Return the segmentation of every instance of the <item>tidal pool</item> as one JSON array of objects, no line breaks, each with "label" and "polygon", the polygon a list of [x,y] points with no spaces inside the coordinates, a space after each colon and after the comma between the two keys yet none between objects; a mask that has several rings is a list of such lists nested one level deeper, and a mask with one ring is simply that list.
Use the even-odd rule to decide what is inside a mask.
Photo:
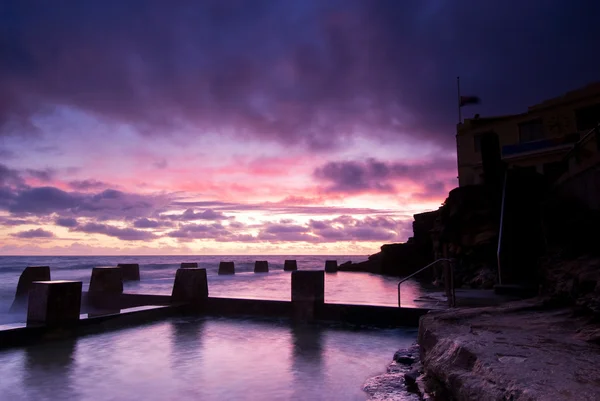
[{"label": "tidal pool", "polygon": [[2,400],[73,400],[106,401],[137,400],[144,401],[193,400],[328,400],[366,400],[368,395],[361,390],[366,379],[385,372],[395,350],[410,346],[416,339],[416,329],[396,329],[352,328],[340,326],[293,325],[286,321],[213,318],[178,318],[137,327],[87,336],[76,339],[0,351],[0,392]]}]

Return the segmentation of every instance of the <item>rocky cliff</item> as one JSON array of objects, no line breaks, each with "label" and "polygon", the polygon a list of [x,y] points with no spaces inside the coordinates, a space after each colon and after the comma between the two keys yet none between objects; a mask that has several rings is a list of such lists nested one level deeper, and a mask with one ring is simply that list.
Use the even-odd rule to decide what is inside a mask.
[{"label": "rocky cliff", "polygon": [[[499,195],[494,187],[478,185],[461,187],[452,190],[439,211],[439,215],[431,231],[431,235],[433,242],[434,259],[445,257],[455,258],[457,262],[455,266],[455,285],[459,287],[463,286],[481,288],[491,288],[497,281],[497,249],[499,229],[500,213]],[[442,279],[438,272],[437,278]]]},{"label": "rocky cliff", "polygon": [[[425,266],[433,261],[433,240],[431,232],[439,216],[439,211],[434,211],[414,215],[413,228],[413,236],[409,238],[406,243],[396,243],[383,245],[380,252],[369,256],[367,261],[356,263],[347,262],[339,266],[339,271],[362,271],[383,274],[393,276],[406,276]],[[426,277],[433,278],[430,272],[425,272]]]},{"label": "rocky cliff", "polygon": [[[340,270],[351,271],[366,271],[395,276],[406,276],[427,265],[436,259],[447,257],[457,258],[458,262],[456,266],[456,281],[459,286],[463,285],[488,288],[492,286],[496,279],[496,254],[498,235],[499,215],[498,194],[490,187],[480,185],[456,188],[452,190],[442,206],[438,210],[414,215],[413,234],[406,243],[388,244],[381,246],[381,252],[370,256],[368,261],[353,264],[349,263],[343,264]],[[431,271],[424,272],[423,278],[440,281],[441,277],[441,266]]]}]

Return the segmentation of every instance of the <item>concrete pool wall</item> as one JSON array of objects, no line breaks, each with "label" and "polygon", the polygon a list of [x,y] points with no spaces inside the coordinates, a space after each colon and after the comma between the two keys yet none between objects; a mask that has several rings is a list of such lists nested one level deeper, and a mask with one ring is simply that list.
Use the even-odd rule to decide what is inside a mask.
[{"label": "concrete pool wall", "polygon": [[[283,301],[213,297],[209,296],[205,269],[194,267],[183,267],[177,270],[172,296],[120,293],[111,289],[123,287],[115,282],[106,282],[97,288],[111,288],[108,292],[94,291],[92,298],[88,292],[80,292],[81,304],[64,303],[65,292],[81,291],[81,281],[56,281],[32,282],[31,287],[44,287],[43,291],[30,291],[27,308],[28,323],[0,326],[0,348],[24,345],[55,339],[82,335],[155,321],[178,315],[193,315],[255,317],[286,319],[296,323],[326,322],[387,327],[418,326],[419,318],[430,310],[425,308],[410,308],[324,303],[324,271],[292,271],[291,301]],[[123,274],[102,274],[106,280],[123,280]],[[39,309],[52,310],[45,322]],[[61,312],[72,317],[65,320]],[[78,318],[72,318],[76,309]]]}]

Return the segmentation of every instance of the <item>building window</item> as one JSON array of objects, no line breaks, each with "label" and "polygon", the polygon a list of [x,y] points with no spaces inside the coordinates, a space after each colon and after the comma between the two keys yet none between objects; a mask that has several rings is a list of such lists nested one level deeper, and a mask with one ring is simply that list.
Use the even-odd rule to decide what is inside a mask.
[{"label": "building window", "polygon": [[541,140],[544,139],[544,129],[543,124],[541,119],[535,120],[519,124],[519,142],[523,143]]},{"label": "building window", "polygon": [[596,127],[600,122],[600,103],[594,105],[582,108],[575,110],[576,122],[578,131],[582,131],[589,130]]}]

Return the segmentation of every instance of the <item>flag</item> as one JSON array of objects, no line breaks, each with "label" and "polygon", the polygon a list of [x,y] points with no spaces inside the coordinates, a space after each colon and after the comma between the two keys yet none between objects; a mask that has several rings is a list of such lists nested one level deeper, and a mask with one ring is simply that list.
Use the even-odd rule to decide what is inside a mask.
[{"label": "flag", "polygon": [[479,104],[480,102],[480,98],[476,96],[460,96],[460,107],[462,107],[469,104]]}]

